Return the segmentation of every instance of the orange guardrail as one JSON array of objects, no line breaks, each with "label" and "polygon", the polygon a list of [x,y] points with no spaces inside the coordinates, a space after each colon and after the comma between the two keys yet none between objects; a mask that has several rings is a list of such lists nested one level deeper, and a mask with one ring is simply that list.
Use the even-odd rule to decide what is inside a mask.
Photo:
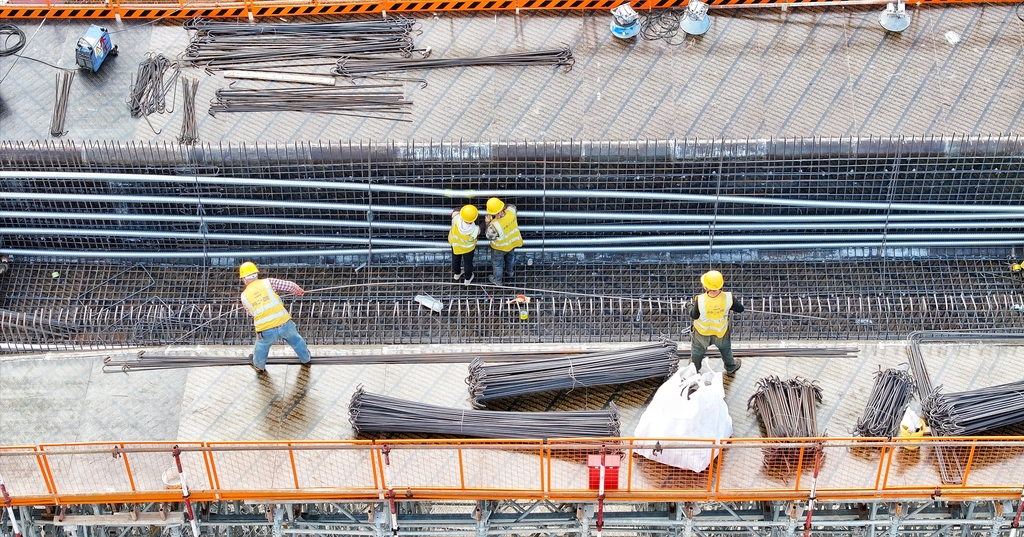
[{"label": "orange guardrail", "polygon": [[[609,10],[621,4],[624,0],[436,0],[321,2],[316,0],[287,2],[247,0],[240,2],[194,2],[182,0],[167,2],[144,2],[137,3],[112,0],[105,2],[69,3],[46,0],[30,1],[19,0],[0,5],[0,18],[21,19],[55,18],[112,19],[116,17],[132,19],[154,19],[158,18],[185,19],[193,18],[284,17],[402,13],[453,11],[586,10]],[[734,8],[884,4],[890,0],[708,0],[710,6],[720,8]],[[631,4],[635,10],[660,9],[681,9],[686,7],[688,0],[637,0]],[[988,3],[1017,3],[1019,0],[918,0],[913,4]]]},{"label": "orange guardrail", "polygon": [[[118,503],[150,501],[181,501],[181,491],[168,484],[168,476],[177,477],[172,450],[177,444],[192,501],[245,500],[272,501],[360,500],[375,501],[394,491],[398,499],[554,499],[566,501],[594,501],[598,494],[588,456],[604,453],[622,459],[619,468],[605,471],[608,501],[722,501],[807,499],[817,449],[822,449],[816,490],[819,501],[888,500],[935,497],[950,499],[1010,499],[1019,497],[1024,478],[1024,437],[988,437],[897,440],[851,438],[763,439],[729,439],[717,444],[706,440],[654,439],[587,439],[494,441],[454,440],[243,442],[178,442],[44,444],[0,448],[0,474],[15,505]],[[644,449],[683,455],[717,456],[706,470],[698,472],[668,466],[639,455]]]}]

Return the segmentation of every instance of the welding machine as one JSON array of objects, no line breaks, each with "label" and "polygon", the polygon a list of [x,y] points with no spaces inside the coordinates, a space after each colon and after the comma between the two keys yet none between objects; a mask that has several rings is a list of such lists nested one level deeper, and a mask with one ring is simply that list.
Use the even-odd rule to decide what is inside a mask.
[{"label": "welding machine", "polygon": [[88,69],[95,73],[99,69],[106,57],[112,55],[117,55],[117,46],[113,45],[110,35],[106,28],[95,25],[91,25],[83,37],[78,40],[76,51],[76,62],[79,67]]}]

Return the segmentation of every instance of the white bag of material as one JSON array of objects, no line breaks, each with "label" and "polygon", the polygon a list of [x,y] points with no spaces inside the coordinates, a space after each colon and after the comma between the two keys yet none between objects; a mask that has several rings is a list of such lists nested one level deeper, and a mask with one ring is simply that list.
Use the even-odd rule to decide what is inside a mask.
[{"label": "white bag of material", "polygon": [[[732,435],[733,425],[724,396],[722,372],[711,372],[699,375],[691,362],[687,367],[679,370],[660,387],[640,419],[634,435],[638,438],[677,439],[681,441],[699,439],[719,441]],[[717,450],[710,448],[695,448],[653,449],[636,449],[637,455],[675,467],[700,472],[706,469],[717,455]],[[637,446],[655,446],[655,441],[636,441]]]}]

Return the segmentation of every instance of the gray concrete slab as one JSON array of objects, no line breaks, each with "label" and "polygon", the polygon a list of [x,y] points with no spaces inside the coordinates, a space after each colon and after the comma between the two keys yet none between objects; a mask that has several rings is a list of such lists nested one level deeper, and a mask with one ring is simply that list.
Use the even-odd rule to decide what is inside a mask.
[{"label": "gray concrete slab", "polygon": [[[183,75],[201,80],[196,111],[201,141],[263,143],[327,140],[410,140],[521,141],[582,139],[615,140],[678,138],[729,138],[1017,133],[1021,131],[1024,65],[1020,58],[1022,24],[1011,5],[910,6],[911,26],[901,34],[885,33],[877,23],[878,6],[744,10],[712,9],[712,28],[702,37],[624,42],[610,37],[608,13],[437,14],[416,16],[423,33],[415,36],[416,46],[433,48],[433,58],[463,57],[571,46],[577,65],[569,72],[545,67],[483,67],[435,70],[409,74],[427,82],[402,82],[405,97],[415,102],[408,122],[288,112],[207,115],[207,107],[216,90],[230,85],[223,77],[188,68]],[[125,103],[138,65],[148,54],[181,55],[189,39],[178,21],[108,21],[122,54],[94,74],[79,71],[70,96],[67,140],[174,141],[179,133],[183,115],[180,91],[167,113],[154,115],[148,121],[131,118]],[[22,59],[0,58],[0,140],[48,140],[56,67],[73,67],[73,43],[88,25],[87,21],[18,21],[30,38]],[[268,87],[276,84],[244,81],[233,87]]]},{"label": "gray concrete slab", "polygon": [[[471,409],[466,384],[467,364],[320,365],[307,369],[294,365],[269,366],[268,374],[258,376],[247,366],[215,367],[126,373],[102,373],[103,355],[83,352],[0,358],[0,437],[5,445],[77,441],[131,441],[154,440],[203,441],[234,440],[334,440],[355,438],[348,420],[348,404],[356,389],[442,406]],[[817,381],[825,393],[817,415],[821,433],[833,437],[849,436],[863,412],[872,387],[874,373],[880,368],[903,367],[909,359],[905,342],[771,342],[736,345],[745,348],[790,346],[802,348],[857,347],[859,356],[848,358],[746,358],[739,374],[724,383],[736,437],[761,437],[757,416],[747,411],[747,401],[754,392],[759,378],[774,375],[784,378],[801,377]],[[951,392],[972,389],[1024,379],[1024,349],[1016,345],[930,344],[920,346],[934,385]],[[654,380],[547,393],[501,401],[493,409],[527,411],[599,409],[614,403],[621,411],[622,434],[629,437],[660,382]],[[375,351],[367,348],[313,348],[313,354],[362,354]],[[250,349],[237,347],[204,348],[196,351],[244,357]],[[409,346],[387,348],[387,352],[430,352],[433,348]],[[555,349],[555,345],[535,345],[531,349]],[[275,349],[275,354],[288,355],[288,348]],[[721,369],[721,361],[711,360],[711,367]]]}]

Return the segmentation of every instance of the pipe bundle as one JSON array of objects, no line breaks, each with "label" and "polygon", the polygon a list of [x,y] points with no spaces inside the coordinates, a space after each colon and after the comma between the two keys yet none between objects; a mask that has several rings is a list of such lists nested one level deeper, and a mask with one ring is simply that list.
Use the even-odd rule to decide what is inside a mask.
[{"label": "pipe bundle", "polygon": [[675,342],[666,342],[629,349],[599,352],[573,356],[569,355],[516,363],[488,363],[476,358],[469,367],[470,375],[466,378],[475,408],[482,408],[485,400],[556,390],[624,383],[649,378],[664,378],[672,375],[677,367],[678,359]]},{"label": "pipe bundle", "polygon": [[922,409],[934,436],[970,436],[1002,427],[1024,422],[1024,380],[970,391],[948,393],[940,393],[942,386],[938,387],[929,394],[922,403]]},{"label": "pipe bundle", "polygon": [[878,370],[874,376],[874,384],[863,414],[857,423],[854,434],[858,436],[891,438],[897,433],[902,415],[906,410],[916,386],[914,379],[908,371],[899,369]]},{"label": "pipe bundle", "polygon": [[349,406],[350,422],[357,433],[376,432],[399,433],[423,433],[482,438],[520,438],[525,439],[563,437],[618,437],[620,429],[618,412],[613,403],[609,410],[561,412],[518,412],[475,410],[442,407],[368,393],[360,386],[353,395]]},{"label": "pipe bundle", "polygon": [[[758,380],[754,395],[748,401],[748,409],[756,412],[765,426],[767,438],[795,438],[819,436],[816,420],[815,405],[822,401],[822,388],[814,381],[810,381],[799,377],[783,380],[775,375]],[[781,472],[786,473],[799,466],[810,468],[814,463],[815,450],[809,445],[803,448],[797,447],[763,448],[764,464],[769,473]]]}]

